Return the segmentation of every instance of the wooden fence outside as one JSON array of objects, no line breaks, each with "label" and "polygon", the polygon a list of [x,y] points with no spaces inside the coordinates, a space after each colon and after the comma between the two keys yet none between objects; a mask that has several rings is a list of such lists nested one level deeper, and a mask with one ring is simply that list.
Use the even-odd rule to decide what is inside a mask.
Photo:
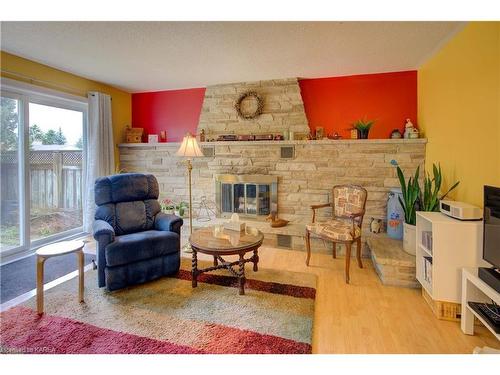
[{"label": "wooden fence outside", "polygon": [[[82,209],[82,151],[30,151],[30,185],[31,209]],[[1,158],[1,184],[2,202],[14,202],[19,200],[17,155],[13,152],[4,153]]]}]

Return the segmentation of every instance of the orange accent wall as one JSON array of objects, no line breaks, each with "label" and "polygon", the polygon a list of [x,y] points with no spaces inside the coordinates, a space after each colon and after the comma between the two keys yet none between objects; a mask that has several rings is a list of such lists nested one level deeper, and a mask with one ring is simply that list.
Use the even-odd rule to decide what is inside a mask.
[{"label": "orange accent wall", "polygon": [[348,129],[355,120],[362,118],[377,120],[370,132],[369,138],[388,138],[393,129],[398,128],[403,132],[406,118],[410,118],[413,123],[417,125],[417,71],[397,72],[313,79],[300,79],[299,83],[307,117],[311,129],[322,126],[327,134],[337,132],[344,137],[350,137]]},{"label": "orange accent wall", "polygon": [[[405,119],[410,118],[416,125],[417,113],[417,72],[413,71],[312,79],[300,79],[299,83],[309,125],[313,130],[319,126],[323,126],[326,134],[337,132],[346,138],[350,136],[348,128],[352,122],[360,118],[375,119],[376,123],[370,132],[370,138],[388,138],[393,129],[398,128],[403,132]],[[187,131],[196,133],[205,92],[203,88],[140,93],[132,94],[132,126],[145,128],[145,134],[159,134],[161,130],[167,130],[167,141],[180,141]]]},{"label": "orange accent wall", "polygon": [[205,88],[195,88],[193,89],[173,90],[165,91],[140,93],[132,94],[132,123],[134,127],[140,127],[145,129],[145,142],[148,134],[159,134],[164,129],[167,133],[167,142],[177,142],[181,141],[187,132],[196,133],[205,93]]}]

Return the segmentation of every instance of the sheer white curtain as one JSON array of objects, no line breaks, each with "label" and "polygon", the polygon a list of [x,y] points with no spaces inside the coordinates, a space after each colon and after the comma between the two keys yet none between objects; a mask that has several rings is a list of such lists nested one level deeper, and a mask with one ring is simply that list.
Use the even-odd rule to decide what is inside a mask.
[{"label": "sheer white curtain", "polygon": [[91,233],[94,219],[95,210],[94,187],[94,183],[97,177],[113,174],[115,169],[114,160],[114,147],[112,123],[111,102],[111,96],[97,92],[89,92],[88,97],[89,104],[88,109],[89,113],[87,131],[87,163],[86,174],[87,194],[84,224],[85,231]]}]

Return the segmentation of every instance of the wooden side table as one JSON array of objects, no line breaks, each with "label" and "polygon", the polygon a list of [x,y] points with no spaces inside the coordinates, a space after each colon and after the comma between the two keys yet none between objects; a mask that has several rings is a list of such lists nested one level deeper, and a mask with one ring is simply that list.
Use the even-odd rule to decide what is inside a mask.
[{"label": "wooden side table", "polygon": [[84,254],[83,249],[84,245],[83,241],[77,240],[79,241],[64,241],[41,247],[36,251],[37,261],[37,310],[38,314],[43,314],[44,310],[44,264],[47,259],[52,257],[59,256],[71,253],[76,253],[78,262],[79,280],[78,302],[84,302]]}]

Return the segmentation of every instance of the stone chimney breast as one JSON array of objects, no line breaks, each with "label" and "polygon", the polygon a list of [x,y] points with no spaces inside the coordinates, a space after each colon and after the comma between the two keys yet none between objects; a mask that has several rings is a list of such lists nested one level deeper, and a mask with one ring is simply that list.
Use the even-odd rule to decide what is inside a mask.
[{"label": "stone chimney breast", "polygon": [[[297,78],[284,79],[217,85],[207,87],[197,130],[199,134],[203,128],[208,138],[214,138],[222,134],[250,135],[259,134],[282,134],[286,131],[291,131],[297,134],[306,134],[310,132]],[[241,95],[249,91],[255,91],[263,100],[263,109],[260,115],[252,119],[242,119],[238,114],[235,105]]]}]

